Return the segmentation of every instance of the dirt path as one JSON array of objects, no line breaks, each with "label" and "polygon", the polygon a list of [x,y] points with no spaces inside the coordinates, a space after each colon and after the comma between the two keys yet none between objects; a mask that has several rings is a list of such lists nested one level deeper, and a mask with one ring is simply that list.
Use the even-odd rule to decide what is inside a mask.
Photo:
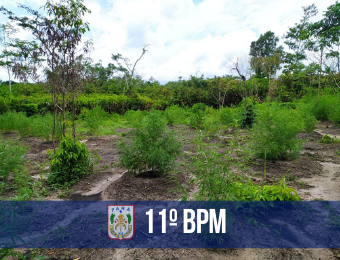
[{"label": "dirt path", "polygon": [[[305,177],[300,179],[300,181],[308,184],[309,188],[307,189],[300,189],[300,193],[304,193],[302,197],[306,200],[311,200],[320,199],[328,201],[340,201],[340,164],[339,157],[335,152],[340,150],[339,144],[322,144],[314,144],[314,151],[311,153],[315,160],[317,162],[321,165],[322,171],[320,175],[316,175]],[[322,136],[329,135],[330,137],[340,139],[340,129],[329,124],[325,123],[319,125],[319,128],[314,131]],[[312,145],[306,146],[309,148],[313,147],[313,143]],[[306,153],[306,150],[303,151]]]}]

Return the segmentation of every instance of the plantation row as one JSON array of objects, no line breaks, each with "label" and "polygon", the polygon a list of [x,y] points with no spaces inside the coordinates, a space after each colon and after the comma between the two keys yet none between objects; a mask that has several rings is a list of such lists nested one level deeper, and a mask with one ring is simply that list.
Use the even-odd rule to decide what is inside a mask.
[{"label": "plantation row", "polygon": [[[90,95],[80,95],[76,101],[76,113],[80,113],[82,109],[91,109],[99,106],[109,113],[117,113],[121,114],[129,110],[148,110],[152,108],[159,109],[164,109],[169,104],[165,101],[161,100],[153,100],[147,97],[138,96],[134,98],[128,97],[124,95],[115,95],[94,94]],[[0,113],[11,111],[23,112],[30,116],[37,114],[43,114],[49,112],[53,112],[53,104],[50,96],[45,94],[38,97],[31,96],[27,97],[25,96],[16,96],[9,98],[0,96]],[[66,105],[67,110],[71,112],[71,100]]]},{"label": "plantation row", "polygon": [[[203,130],[210,136],[214,136],[225,126],[234,126],[244,128],[251,128],[257,141],[253,144],[260,146],[254,150],[263,156],[265,148],[267,152],[267,158],[278,158],[284,156],[283,151],[287,151],[293,158],[298,150],[294,142],[290,143],[298,132],[313,132],[317,120],[330,120],[335,123],[340,123],[340,95],[325,94],[319,98],[315,96],[307,96],[295,102],[288,103],[266,102],[259,104],[248,99],[247,106],[243,103],[233,108],[214,109],[202,103],[195,104],[192,108],[173,106],[167,107],[164,111],[160,112],[169,125],[180,124],[186,124],[191,127]],[[136,122],[140,122],[149,113],[139,110],[129,110],[123,116],[115,113],[109,114],[101,105],[106,102],[97,99],[97,104],[89,98],[83,97],[88,103],[83,102],[84,108],[79,105],[80,113],[76,118],[77,133],[81,135],[86,134],[108,134],[113,133],[116,127],[122,125],[132,127],[136,127]],[[39,114],[29,117],[24,112],[6,112],[0,115],[0,130],[5,132],[12,131],[19,131],[22,137],[35,136],[50,140],[53,126],[53,116],[44,110],[37,110]],[[60,128],[56,127],[57,140],[61,138]],[[71,119],[69,114],[66,125],[70,126]]]}]

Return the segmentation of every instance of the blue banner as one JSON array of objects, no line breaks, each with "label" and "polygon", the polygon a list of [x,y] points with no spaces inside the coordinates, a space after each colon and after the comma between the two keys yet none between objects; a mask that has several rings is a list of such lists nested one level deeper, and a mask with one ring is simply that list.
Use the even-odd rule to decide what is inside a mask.
[{"label": "blue banner", "polygon": [[60,201],[56,202],[0,202],[0,248],[7,248],[340,248],[340,202],[315,201],[311,202],[182,202],[160,201],[136,201],[84,202]]}]

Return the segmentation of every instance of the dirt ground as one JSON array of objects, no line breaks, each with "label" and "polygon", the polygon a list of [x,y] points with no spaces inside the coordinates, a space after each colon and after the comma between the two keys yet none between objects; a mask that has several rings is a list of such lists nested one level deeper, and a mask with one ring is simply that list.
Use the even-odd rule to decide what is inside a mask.
[{"label": "dirt ground", "polygon": [[[52,192],[46,196],[44,200],[103,200],[107,201],[114,200],[180,200],[180,195],[176,189],[178,184],[172,174],[159,178],[152,178],[148,173],[135,177],[119,166],[118,144],[121,139],[130,140],[128,132],[124,137],[119,133],[127,131],[123,129],[117,131],[118,135],[91,137],[83,140],[93,155],[97,154],[101,159],[95,167],[95,174],[82,179],[67,192]],[[319,142],[324,134],[340,138],[340,128],[333,125],[329,122],[321,122],[313,133],[309,134],[304,133],[298,135],[299,140],[304,140],[303,147],[297,160],[291,161],[266,161],[267,182],[274,183],[285,177],[288,185],[294,187],[303,200],[340,200],[340,158],[337,153],[340,149],[340,144],[323,144]],[[204,249],[54,249],[39,250],[39,255],[44,255],[52,259],[166,259],[287,259],[340,259],[340,252],[337,248],[333,250],[327,249],[220,249],[216,250]],[[44,142],[36,138],[22,138],[22,144],[30,146],[27,156],[29,160],[28,166],[30,174],[36,179],[48,172],[48,159],[47,150],[53,148],[53,144],[49,142]],[[192,141],[196,135],[195,131],[185,126],[172,126],[172,130],[176,130],[176,135],[184,144],[184,151],[189,153],[193,147]],[[264,160],[256,159],[249,165],[251,177],[256,181],[263,181]],[[188,184],[189,177],[183,165],[183,171],[177,175],[177,180],[184,185]],[[6,134],[4,138],[18,138],[17,133]],[[38,250],[20,250],[28,255],[36,253]],[[216,143],[223,149],[223,140],[216,138]],[[227,134],[230,130],[224,130],[221,135]]]}]

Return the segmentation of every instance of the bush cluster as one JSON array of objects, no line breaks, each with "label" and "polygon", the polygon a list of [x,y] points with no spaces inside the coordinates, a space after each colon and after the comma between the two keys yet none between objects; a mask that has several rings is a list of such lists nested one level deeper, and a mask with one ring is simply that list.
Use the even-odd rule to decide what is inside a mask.
[{"label": "bush cluster", "polygon": [[172,106],[167,107],[164,112],[164,115],[167,120],[167,123],[170,125],[181,124],[185,123],[187,113],[185,109],[180,107],[176,105],[172,105]]},{"label": "bush cluster", "polygon": [[[262,185],[255,184],[248,178],[243,178],[233,173],[233,169],[243,168],[244,164],[243,160],[247,159],[247,152],[241,148],[234,136],[234,142],[231,142],[230,150],[223,154],[217,153],[217,147],[212,147],[203,141],[200,135],[196,142],[197,148],[196,154],[188,157],[190,169],[194,176],[190,181],[198,186],[198,190],[194,194],[194,200],[226,201],[298,201],[301,199],[293,188],[287,186],[283,178],[278,185]],[[232,155],[234,150],[242,151],[242,157],[233,161]],[[182,200],[188,200],[188,195],[185,190]]]},{"label": "bush cluster", "polygon": [[58,149],[50,154],[51,164],[51,171],[48,177],[48,183],[54,186],[59,187],[69,187],[73,184],[77,182],[80,178],[93,172],[93,164],[90,159],[89,152],[84,143],[81,143],[68,136],[61,141]]},{"label": "bush cluster", "polygon": [[298,111],[288,108],[277,103],[273,102],[273,103],[258,105],[257,108],[257,115],[256,120],[251,132],[251,140],[250,144],[251,148],[258,157],[264,158],[266,152],[266,159],[280,159],[288,158],[292,159],[296,158],[301,147],[301,142],[297,139],[296,135],[304,129],[304,123],[301,119]]},{"label": "bush cluster", "polygon": [[[81,95],[77,98],[75,106],[76,113],[80,113],[85,108],[89,110],[99,106],[103,108],[108,113],[115,113],[122,114],[129,110],[149,110],[152,108],[164,110],[168,106],[168,102],[161,100],[154,100],[139,95],[135,97],[129,97],[124,95],[92,94],[90,95]],[[10,111],[23,112],[30,116],[37,114],[43,114],[49,112],[53,113],[53,104],[50,95],[40,95],[39,97],[31,96],[17,96],[10,98],[0,96],[0,114],[6,112]],[[68,103],[65,108],[69,111],[72,111],[72,103]]]},{"label": "bush cluster", "polygon": [[121,164],[132,172],[135,173],[139,173],[145,171],[152,171],[153,174],[157,175],[161,175],[169,171],[176,158],[180,153],[181,149],[181,143],[176,140],[172,132],[166,132],[166,120],[161,115],[161,111],[151,111],[145,120],[145,123],[139,125],[132,131],[133,139],[132,144],[120,143],[120,156]]}]

